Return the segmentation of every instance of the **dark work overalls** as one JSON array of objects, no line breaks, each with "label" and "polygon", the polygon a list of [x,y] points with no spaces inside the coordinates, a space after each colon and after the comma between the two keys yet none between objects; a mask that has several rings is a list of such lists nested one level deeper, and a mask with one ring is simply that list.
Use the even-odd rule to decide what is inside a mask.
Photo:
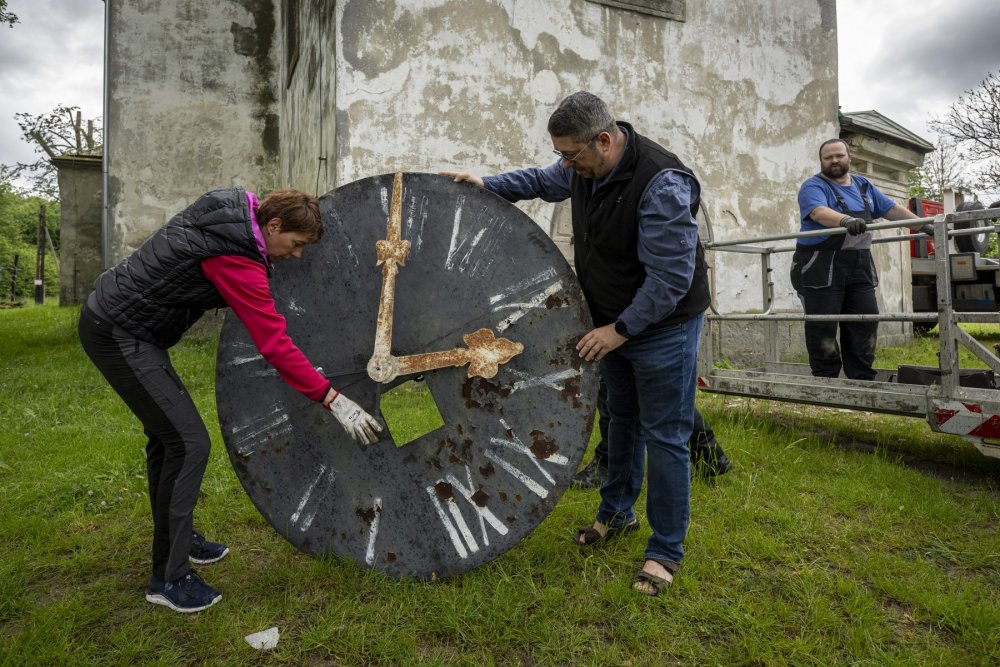
[{"label": "dark work overalls", "polygon": [[[791,282],[800,299],[805,313],[809,315],[830,314],[878,314],[878,308],[875,289],[878,284],[878,278],[871,252],[871,232],[853,236],[846,234],[834,235],[813,246],[798,244],[792,257]],[[876,376],[873,367],[877,338],[878,321],[822,322],[805,322],[805,339],[812,375],[820,377],[838,377],[842,367],[847,378],[871,380]],[[864,210],[849,210],[842,196],[829,184],[839,207],[846,215],[861,218],[870,223],[872,219],[872,207],[868,194],[868,184],[852,178],[852,186],[859,187]],[[838,324],[840,329],[840,346],[837,342]]]}]

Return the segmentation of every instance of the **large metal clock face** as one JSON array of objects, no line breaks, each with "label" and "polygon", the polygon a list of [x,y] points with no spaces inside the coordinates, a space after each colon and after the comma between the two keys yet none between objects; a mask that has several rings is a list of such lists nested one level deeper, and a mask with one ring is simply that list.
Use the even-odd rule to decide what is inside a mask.
[{"label": "large metal clock face", "polygon": [[[549,512],[572,479],[591,433],[597,388],[597,367],[578,359],[574,345],[593,327],[574,273],[547,234],[517,208],[483,189],[436,175],[409,173],[372,177],[343,186],[319,199],[326,232],[320,243],[305,250],[303,260],[278,263],[271,282],[278,311],[286,317],[290,337],[339,390],[380,419],[382,394],[419,371],[431,393],[445,425],[399,447],[386,429],[380,441],[368,446],[353,442],[331,415],[287,386],[260,356],[241,322],[228,314],[220,340],[217,369],[217,404],[226,447],[240,481],[259,511],[279,533],[306,554],[344,556],[397,577],[441,578],[466,571],[499,556],[529,534]],[[395,264],[393,285],[387,285],[386,263]],[[384,323],[387,299],[391,306],[389,334]],[[390,244],[395,222],[399,242]],[[396,376],[386,370],[389,357]]]}]

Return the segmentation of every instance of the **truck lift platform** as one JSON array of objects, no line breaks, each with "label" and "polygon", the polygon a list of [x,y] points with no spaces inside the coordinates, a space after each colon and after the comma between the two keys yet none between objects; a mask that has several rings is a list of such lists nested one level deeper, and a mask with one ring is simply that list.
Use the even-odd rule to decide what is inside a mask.
[{"label": "truck lift platform", "polygon": [[[761,263],[762,308],[759,313],[720,313],[716,307],[714,262],[708,262],[713,295],[711,313],[707,314],[699,360],[698,388],[706,392],[925,418],[933,431],[961,436],[986,456],[1000,458],[1000,392],[992,378],[1000,376],[1000,358],[960,327],[961,323],[1000,323],[1000,312],[961,312],[954,310],[950,288],[953,266],[948,240],[959,235],[984,233],[983,224],[993,225],[997,212],[990,209],[944,214],[929,218],[872,224],[868,230],[896,229],[916,224],[933,223],[936,257],[924,261],[923,271],[933,269],[938,288],[937,313],[882,313],[875,315],[811,315],[773,312],[774,290],[771,261],[774,254],[794,251],[794,246],[778,247],[774,242],[811,236],[847,233],[843,228],[724,241],[713,241],[710,222],[702,227],[703,244],[708,253],[733,252],[758,255]],[[878,369],[874,381],[812,377],[808,365],[781,362],[776,325],[782,321],[856,321],[860,320],[910,322],[939,327],[940,350],[938,368],[924,369],[924,385],[899,381],[906,369]],[[765,359],[763,368],[737,370],[716,367],[714,355],[720,335],[719,322],[757,321],[764,322]],[[967,371],[959,368],[958,345],[962,345],[987,366],[987,370]],[[874,238],[873,243],[910,242],[917,234]],[[967,229],[954,229],[956,223],[971,223]]]}]

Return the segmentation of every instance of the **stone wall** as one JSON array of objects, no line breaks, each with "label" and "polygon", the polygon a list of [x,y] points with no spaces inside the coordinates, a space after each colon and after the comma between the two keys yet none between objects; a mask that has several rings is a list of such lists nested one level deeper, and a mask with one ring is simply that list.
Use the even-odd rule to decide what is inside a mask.
[{"label": "stone wall", "polygon": [[61,208],[60,227],[60,258],[59,267],[60,287],[59,304],[64,306],[82,303],[91,291],[95,280],[103,269],[101,256],[102,170],[102,156],[63,156],[52,161],[57,166]]}]

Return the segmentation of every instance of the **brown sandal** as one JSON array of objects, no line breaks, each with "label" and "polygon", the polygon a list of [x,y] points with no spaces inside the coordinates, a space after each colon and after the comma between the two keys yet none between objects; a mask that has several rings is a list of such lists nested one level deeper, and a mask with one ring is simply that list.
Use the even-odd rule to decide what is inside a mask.
[{"label": "brown sandal", "polygon": [[616,536],[625,533],[632,532],[638,529],[641,521],[637,518],[629,522],[616,527],[608,527],[603,537],[600,532],[592,526],[579,529],[575,541],[578,546],[586,546],[594,544],[598,542],[610,540]]},{"label": "brown sandal", "polygon": [[[672,578],[668,579],[649,573],[642,569],[634,576],[632,586],[634,590],[643,594],[655,597],[663,590],[671,586],[674,576],[678,569],[677,564],[669,561],[648,558],[664,567],[670,574]],[[639,588],[636,584],[649,584],[653,588],[652,592]]]}]

